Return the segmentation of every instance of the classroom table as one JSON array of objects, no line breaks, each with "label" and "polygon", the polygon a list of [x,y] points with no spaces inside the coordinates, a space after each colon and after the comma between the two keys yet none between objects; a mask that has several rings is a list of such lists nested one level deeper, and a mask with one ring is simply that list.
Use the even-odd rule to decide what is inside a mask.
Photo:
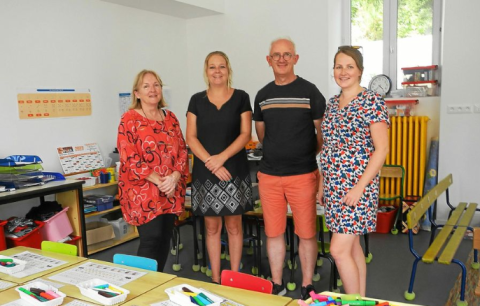
[{"label": "classroom table", "polygon": [[[127,297],[126,301],[133,299],[156,287],[157,287],[177,277],[175,275],[145,270],[123,265],[116,264],[99,260],[90,259],[75,265],[66,268],[44,276],[45,279],[53,282],[62,283],[57,280],[51,280],[50,277],[77,267],[85,263],[93,263],[111,266],[116,266],[120,268],[137,271],[147,272],[147,274],[120,287],[122,287],[130,291]],[[81,294],[80,290],[77,286],[70,284],[66,284],[59,289],[69,297],[84,301],[91,303],[95,303],[95,301]],[[92,275],[92,279],[98,277]]]},{"label": "classroom table", "polygon": [[169,299],[165,289],[183,284],[187,284],[194,287],[204,289],[216,295],[227,298],[231,300],[247,306],[267,305],[270,306],[284,306],[291,302],[291,298],[245,290],[194,280],[183,278],[176,278],[135,298],[121,305],[128,306],[148,306],[152,304],[167,300]]},{"label": "classroom table", "polygon": [[[1,292],[0,293],[0,305],[3,305],[20,299],[20,297],[19,293],[14,289],[16,288],[12,288],[5,291]],[[65,297],[63,302],[62,305],[64,305],[75,300],[75,299],[69,297]],[[100,305],[102,304],[95,303],[95,305]]]},{"label": "classroom table", "polygon": [[[390,301],[381,299],[377,299],[365,297],[366,298],[361,298],[364,300],[373,300],[381,302],[387,302],[391,305],[389,306],[423,306],[421,305],[415,304],[411,304],[399,302]],[[325,291],[325,292],[318,293],[321,295],[325,295],[335,297],[339,297],[345,295],[343,294],[337,293]],[[290,306],[298,306],[298,300],[293,300],[287,305]]]},{"label": "classroom table", "polygon": [[28,276],[22,278],[18,278],[12,275],[0,273],[0,280],[8,281],[13,283],[22,284],[34,279],[39,278],[45,275],[65,268],[87,260],[87,258],[69,255],[61,254],[49,251],[45,251],[33,248],[20,246],[0,251],[0,254],[6,256],[12,256],[16,254],[21,253],[26,251],[44,256],[64,261],[66,262],[65,264]]}]

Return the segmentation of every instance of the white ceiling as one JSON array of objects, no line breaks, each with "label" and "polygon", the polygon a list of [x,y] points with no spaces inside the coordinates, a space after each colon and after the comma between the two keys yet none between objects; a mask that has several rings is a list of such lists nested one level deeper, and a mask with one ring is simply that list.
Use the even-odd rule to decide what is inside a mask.
[{"label": "white ceiling", "polygon": [[100,1],[108,2],[129,7],[148,11],[181,18],[186,19],[209,16],[220,14],[223,12],[217,11],[193,5],[185,3],[175,0],[102,0]]}]

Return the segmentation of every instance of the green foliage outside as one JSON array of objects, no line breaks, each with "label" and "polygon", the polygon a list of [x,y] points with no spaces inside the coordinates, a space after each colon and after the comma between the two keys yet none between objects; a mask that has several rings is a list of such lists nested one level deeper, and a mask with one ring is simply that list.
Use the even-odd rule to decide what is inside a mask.
[{"label": "green foliage outside", "polygon": [[[398,25],[397,34],[399,38],[403,38],[418,35],[428,35],[432,33],[433,0],[398,0]],[[352,27],[357,27],[364,36],[357,38],[362,40],[365,39],[372,41],[383,40],[383,0],[351,0]]]}]

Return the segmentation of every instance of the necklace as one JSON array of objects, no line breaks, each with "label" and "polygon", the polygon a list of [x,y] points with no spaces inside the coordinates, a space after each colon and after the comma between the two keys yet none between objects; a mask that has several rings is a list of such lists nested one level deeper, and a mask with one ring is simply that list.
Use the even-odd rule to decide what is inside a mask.
[{"label": "necklace", "polygon": [[[148,125],[151,127],[154,132],[155,133],[156,133],[156,129],[151,125],[150,120],[147,116],[143,109],[143,107],[141,108],[144,115],[147,120]],[[158,121],[164,121],[164,116],[163,111],[160,111],[160,120]],[[157,120],[153,120],[153,121],[158,122]]]}]

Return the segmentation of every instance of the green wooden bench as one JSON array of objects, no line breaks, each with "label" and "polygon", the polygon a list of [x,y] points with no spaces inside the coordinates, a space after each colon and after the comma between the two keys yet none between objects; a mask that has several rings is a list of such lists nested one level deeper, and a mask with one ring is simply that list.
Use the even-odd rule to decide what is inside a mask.
[{"label": "green wooden bench", "polygon": [[[415,258],[413,265],[408,291],[405,292],[405,298],[411,301],[416,297],[413,288],[417,266],[420,260],[425,263],[430,264],[436,261],[439,263],[448,265],[453,262],[461,267],[462,271],[462,281],[460,298],[457,302],[457,306],[466,306],[465,296],[466,268],[462,261],[454,258],[456,252],[469,226],[477,207],[477,203],[460,203],[451,213],[447,221],[443,226],[436,223],[432,216],[432,209],[436,204],[437,200],[441,194],[448,193],[448,189],[454,181],[450,173],[417,202],[415,206],[407,215],[407,222],[409,238],[409,244],[410,250]],[[413,229],[414,225],[421,221],[422,216],[427,212],[432,226],[432,239],[429,247],[423,255],[419,255],[414,248],[413,239]],[[473,267],[478,269],[477,253],[475,250]],[[435,237],[436,228],[441,228],[440,232]]]}]

